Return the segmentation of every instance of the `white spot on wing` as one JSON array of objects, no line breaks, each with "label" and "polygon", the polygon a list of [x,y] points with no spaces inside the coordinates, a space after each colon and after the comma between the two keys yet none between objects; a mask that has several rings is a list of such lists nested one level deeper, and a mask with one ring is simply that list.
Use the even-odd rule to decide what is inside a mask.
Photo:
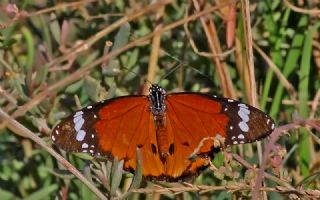
[{"label": "white spot on wing", "polygon": [[87,106],[87,109],[91,109],[92,108],[91,104],[90,106]]},{"label": "white spot on wing", "polygon": [[56,129],[56,134],[59,135],[59,131],[57,130]]},{"label": "white spot on wing", "polygon": [[228,102],[234,102],[234,100],[232,99],[228,99]]},{"label": "white spot on wing", "polygon": [[273,123],[271,127],[273,130],[275,128],[275,124]]},{"label": "white spot on wing", "polygon": [[83,118],[82,115],[77,115],[77,116],[73,118],[73,121],[75,125],[79,120]]},{"label": "white spot on wing", "polygon": [[238,144],[238,141],[233,141],[233,144]]},{"label": "white spot on wing", "polygon": [[79,111],[75,113],[74,118],[76,118],[78,116],[83,114],[83,111]]},{"label": "white spot on wing", "polygon": [[88,144],[87,143],[83,143],[82,146],[82,148],[88,148]]},{"label": "white spot on wing", "polygon": [[243,134],[239,134],[238,137],[238,139],[244,139],[245,138]]},{"label": "white spot on wing", "polygon": [[75,123],[75,129],[78,133],[82,127],[84,123],[84,119],[82,117],[80,120]]},{"label": "white spot on wing", "polygon": [[248,109],[248,106],[245,104],[241,103],[239,104],[238,105],[238,106],[244,108]]},{"label": "white spot on wing", "polygon": [[76,139],[78,141],[83,141],[84,138],[86,134],[86,132],[82,130],[81,130],[77,132]]},{"label": "white spot on wing", "polygon": [[247,108],[240,107],[240,111],[241,111],[248,115],[250,114],[250,110]]},{"label": "white spot on wing", "polygon": [[244,132],[248,132],[249,131],[249,127],[246,122],[242,121],[240,123],[239,121],[239,126],[242,131]]},{"label": "white spot on wing", "polygon": [[54,142],[56,139],[54,135],[51,136],[51,137]]},{"label": "white spot on wing", "polygon": [[249,131],[249,127],[247,123],[248,122],[250,118],[249,117],[250,111],[247,105],[241,103],[237,105],[239,106],[238,116],[241,118],[242,121],[239,122],[239,126],[240,128],[243,132],[247,132]]},{"label": "white spot on wing", "polygon": [[248,114],[243,111],[245,110],[240,109],[238,112],[239,117],[243,120],[241,121],[248,122],[249,120],[249,115]]}]

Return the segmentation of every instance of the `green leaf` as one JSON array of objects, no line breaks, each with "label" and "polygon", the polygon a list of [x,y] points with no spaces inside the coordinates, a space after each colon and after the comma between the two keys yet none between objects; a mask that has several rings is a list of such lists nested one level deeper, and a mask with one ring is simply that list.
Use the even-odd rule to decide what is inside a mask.
[{"label": "green leaf", "polygon": [[[308,118],[309,112],[308,99],[309,101],[309,83],[311,71],[310,72],[311,67],[312,47],[312,34],[316,31],[316,27],[310,27],[306,34],[303,49],[302,58],[300,66],[299,77],[299,112],[302,118]],[[300,162],[299,163],[303,176],[306,177],[310,174],[309,168],[310,158],[310,151],[309,146],[310,148],[309,139],[310,135],[308,133],[304,128],[301,128],[301,138],[299,141],[299,146],[298,150],[300,158]]]},{"label": "green leaf", "polygon": [[[302,50],[304,42],[305,36],[304,34],[296,33],[294,37],[292,42],[291,47],[288,53],[288,56],[286,56],[286,60],[283,69],[283,75],[287,78],[298,68],[297,64],[299,60]],[[275,117],[279,112],[281,101],[283,98],[284,87],[282,84],[278,84],[277,87],[275,94],[273,95],[274,97],[271,108],[270,113],[270,117]],[[307,23],[305,22],[307,17],[305,17],[307,16],[301,17],[299,24],[299,28],[303,28],[307,26]]]},{"label": "green leaf", "polygon": [[113,162],[111,173],[111,189],[110,194],[111,196],[115,196],[116,192],[118,189],[120,185],[122,177],[123,167],[124,162],[123,160],[119,161],[115,158]]},{"label": "green leaf", "polygon": [[14,200],[19,199],[19,198],[15,196],[15,195],[8,191],[4,190],[1,188],[0,189],[0,196],[2,200]]},{"label": "green leaf", "polygon": [[24,198],[24,200],[35,200],[48,199],[48,197],[49,197],[53,194],[55,194],[55,192],[58,188],[59,187],[55,184],[54,184],[52,185],[51,185],[47,187],[45,187],[35,192],[28,196],[29,197]]},{"label": "green leaf", "polygon": [[60,36],[61,32],[59,23],[56,15],[52,12],[50,14],[50,29],[53,36],[53,37],[58,44],[60,44]]},{"label": "green leaf", "polygon": [[135,174],[133,178],[133,180],[130,187],[130,191],[131,189],[135,189],[139,187],[141,183],[142,179],[142,157],[140,148],[136,148],[136,156],[137,158],[136,163],[136,167]]},{"label": "green leaf", "polygon": [[77,92],[80,88],[82,88],[84,80],[83,82],[83,79],[80,80],[68,86],[65,90],[66,93],[70,93],[73,94]]},{"label": "green leaf", "polygon": [[99,81],[95,79],[90,76],[86,76],[84,80],[84,86],[85,90],[89,97],[92,101],[97,102],[98,100],[99,92],[101,89],[100,81]]},{"label": "green leaf", "polygon": [[126,24],[122,25],[116,35],[115,40],[113,45],[112,50],[113,51],[122,47],[127,44],[129,39],[130,33],[131,28],[129,23],[124,23]]}]

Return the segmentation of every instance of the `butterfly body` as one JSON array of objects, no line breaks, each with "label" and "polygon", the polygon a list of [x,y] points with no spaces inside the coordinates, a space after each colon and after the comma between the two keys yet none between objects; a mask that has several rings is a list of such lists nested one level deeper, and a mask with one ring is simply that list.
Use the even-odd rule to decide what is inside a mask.
[{"label": "butterfly body", "polygon": [[134,172],[136,168],[136,149],[140,150],[142,157],[142,175],[157,180],[163,180],[176,181],[196,174],[207,166],[209,158],[213,158],[215,153],[220,150],[221,146],[252,142],[267,136],[271,133],[275,126],[273,120],[263,112],[249,105],[234,100],[217,97],[199,93],[179,93],[167,94],[165,90],[157,85],[152,85],[149,96],[132,96],[120,97],[98,103],[82,109],[64,120],[53,129],[52,140],[64,150],[74,152],[83,152],[106,157],[110,159],[115,157],[120,160],[124,160],[124,169]]},{"label": "butterfly body", "polygon": [[166,106],[165,102],[166,96],[166,91],[157,85],[153,85],[149,90],[149,94],[148,98],[150,106],[150,110],[153,116],[156,133],[157,142],[158,146],[158,149],[154,146],[152,147],[152,151],[156,153],[157,151],[158,150],[162,162],[166,162],[166,157],[170,154],[169,149],[169,140],[167,132],[166,115]]}]

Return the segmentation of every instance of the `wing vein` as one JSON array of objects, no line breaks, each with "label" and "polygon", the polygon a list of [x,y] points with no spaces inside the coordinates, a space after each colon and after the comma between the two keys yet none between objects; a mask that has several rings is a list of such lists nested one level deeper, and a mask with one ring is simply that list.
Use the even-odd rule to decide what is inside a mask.
[{"label": "wing vein", "polygon": [[192,134],[189,129],[187,129],[185,125],[177,116],[178,116],[174,108],[170,102],[168,100],[168,104],[169,103],[173,113],[176,117],[177,119],[187,131],[191,136],[195,142],[196,141],[197,141]]},{"label": "wing vein", "polygon": [[[130,108],[128,110],[127,109],[125,113],[127,113],[135,109],[141,105],[135,105],[137,106],[132,106],[134,107]],[[107,119],[109,120],[117,119],[118,118],[123,117],[123,115],[118,115],[120,116],[117,116],[109,118]],[[106,120],[106,119],[102,119],[105,120]]]},{"label": "wing vein", "polygon": [[115,133],[116,133],[116,136],[113,143],[111,149],[110,147],[110,152],[114,152],[112,151],[114,147],[117,142],[118,136],[119,138],[119,133],[120,129],[119,126],[120,128],[123,118],[123,116],[122,116],[118,125]]},{"label": "wing vein", "polygon": [[[146,107],[146,105],[145,105],[142,110],[142,111],[139,116],[140,118],[139,122],[135,128],[134,127],[133,133],[129,141],[133,141],[132,140],[136,134],[138,127],[140,127],[140,126],[143,122],[142,117],[143,119],[144,110]],[[129,144],[126,151],[126,157],[127,157],[129,150],[130,144]],[[135,148],[134,151],[136,151]]]},{"label": "wing vein", "polygon": [[[184,106],[189,108],[193,110],[200,111],[204,113],[213,114],[211,112],[207,112],[196,108],[197,107],[193,107],[189,105],[179,101],[172,99],[170,99],[170,101],[174,101],[176,103]],[[206,98],[211,99],[209,97]]]}]

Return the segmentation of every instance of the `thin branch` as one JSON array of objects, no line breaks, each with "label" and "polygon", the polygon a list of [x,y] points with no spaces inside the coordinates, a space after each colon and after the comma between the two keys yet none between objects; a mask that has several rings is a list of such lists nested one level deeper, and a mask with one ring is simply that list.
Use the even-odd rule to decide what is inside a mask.
[{"label": "thin branch", "polygon": [[[204,52],[199,50],[196,45],[193,39],[188,27],[188,23],[185,23],[184,26],[184,30],[191,46],[191,47],[195,53],[201,56],[210,58],[214,57],[218,57],[223,58],[228,56],[235,51],[235,48],[232,48],[226,51],[219,54],[212,54],[212,52]],[[188,9],[186,8],[185,18],[186,17],[188,16]]]},{"label": "thin branch", "polygon": [[8,102],[12,103],[13,105],[17,106],[17,100],[10,94],[0,86],[0,96],[2,96],[8,100]]},{"label": "thin branch", "polygon": [[65,3],[65,2],[57,4],[58,5],[48,8],[42,9],[42,10],[31,13],[28,15],[31,17],[47,13],[62,9],[64,9],[68,7],[72,7],[71,8],[80,6],[81,5],[95,2],[98,0],[84,0],[80,1],[72,2]]},{"label": "thin branch", "polygon": [[295,6],[290,3],[289,2],[288,0],[284,0],[284,4],[289,8],[294,11],[300,13],[312,15],[320,15],[320,10],[318,9],[306,9],[300,8]]},{"label": "thin branch", "polygon": [[252,34],[251,29],[250,8],[249,0],[243,0],[241,1],[242,7],[241,5],[242,10],[244,29],[245,44],[246,54],[246,60],[247,66],[244,70],[244,80],[246,88],[248,100],[251,105],[255,107],[259,107],[257,105],[257,99],[256,86],[254,72],[254,64],[253,47]]}]

